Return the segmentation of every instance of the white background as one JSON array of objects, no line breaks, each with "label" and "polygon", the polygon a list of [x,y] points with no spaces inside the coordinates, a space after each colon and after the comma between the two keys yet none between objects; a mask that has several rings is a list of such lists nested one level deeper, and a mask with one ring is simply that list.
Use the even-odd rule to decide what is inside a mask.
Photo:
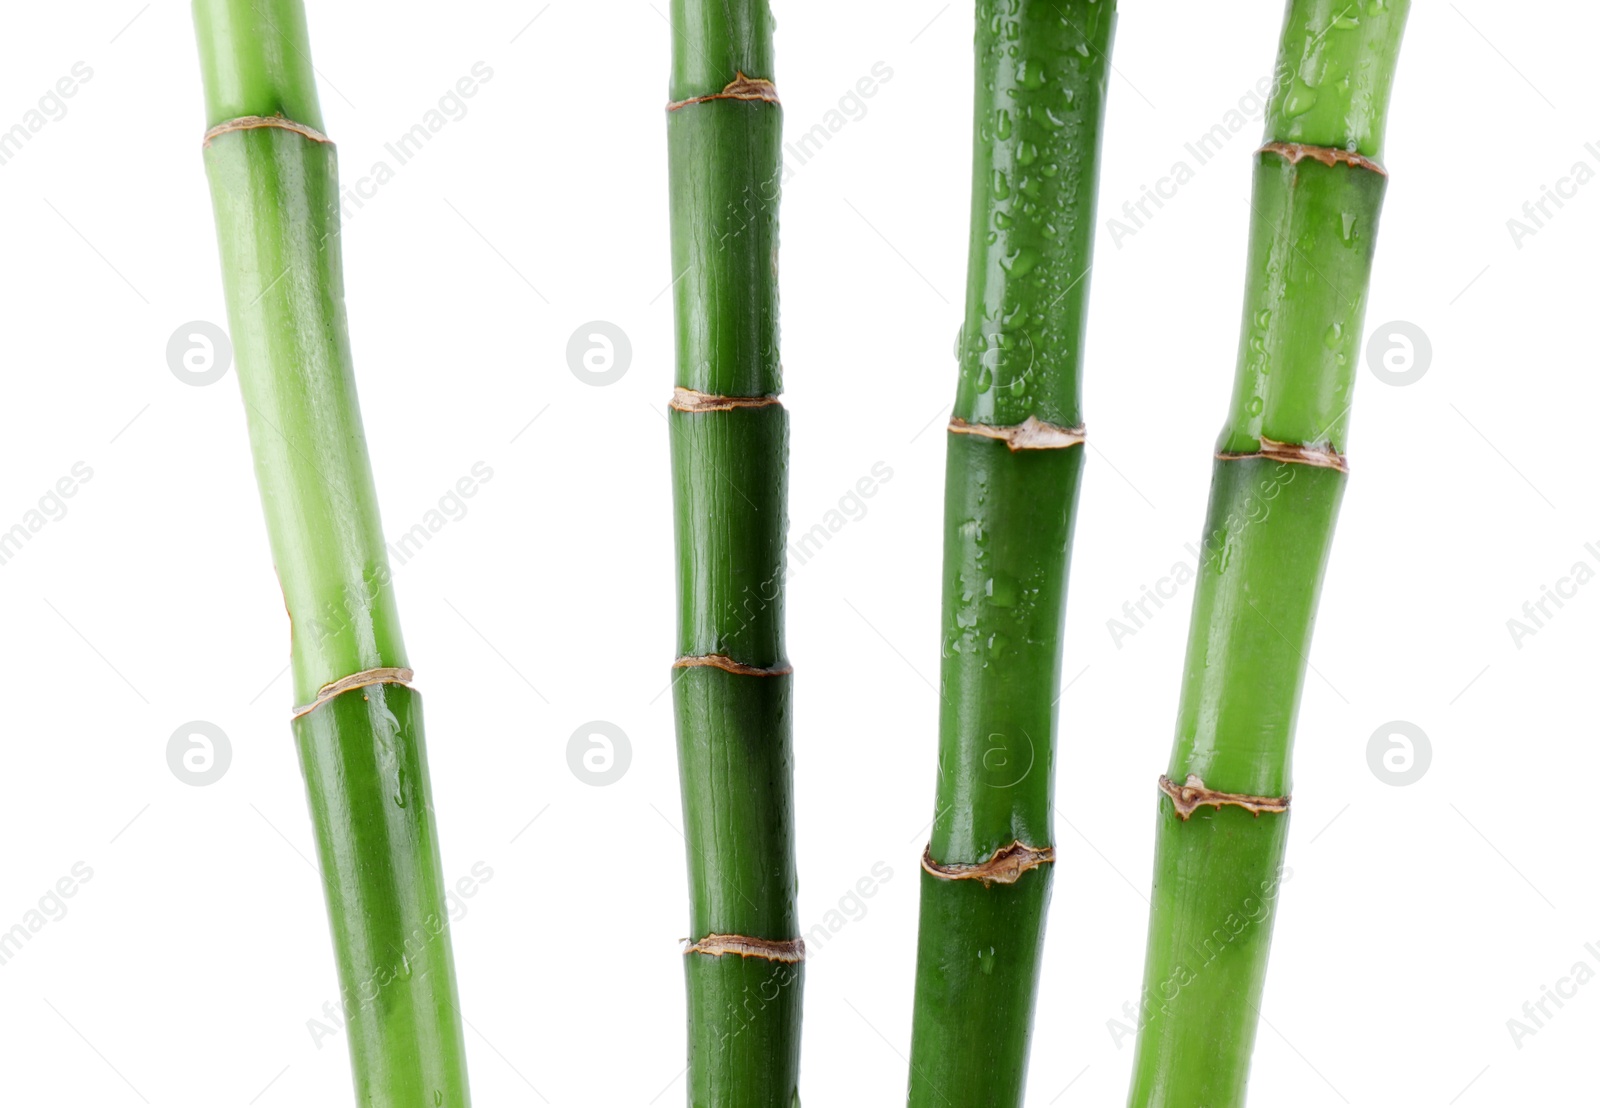
[{"label": "white background", "polygon": [[[409,648],[424,694],[446,878],[490,867],[454,930],[474,1094],[481,1105],[681,1104],[685,876],[669,695],[673,583],[665,408],[672,377],[664,115],[670,39],[663,0],[462,4],[312,4],[311,29],[326,121],[353,183],[478,60],[494,75],[446,128],[353,216],[344,234],[352,342],[387,534],[398,538],[480,460],[494,476],[396,577]],[[194,388],[168,369],[167,340],[186,321],[226,319],[199,141],[204,119],[189,10],[177,0],[7,6],[0,128],[11,126],[80,60],[94,75],[0,172],[5,387],[0,412],[0,531],[18,522],[80,460],[94,475],[0,572],[0,663],[8,712],[0,790],[0,931],[18,923],[77,861],[94,875],[0,972],[1,1100],[101,1105],[348,1105],[351,1091],[343,1039],[307,1027],[338,994],[300,775],[288,728],[287,642],[233,377]],[[1519,246],[1506,222],[1581,161],[1600,170],[1591,63],[1600,15],[1573,3],[1544,19],[1486,0],[1418,1],[1402,56],[1385,159],[1392,175],[1366,322],[1413,321],[1432,339],[1430,371],[1406,388],[1360,372],[1346,497],[1301,708],[1290,865],[1252,1078],[1256,1106],[1590,1104],[1600,985],[1589,984],[1517,1043],[1506,1023],[1581,962],[1600,970],[1592,772],[1600,586],[1588,584],[1520,644],[1506,623],[1580,561],[1600,569],[1592,476],[1598,184],[1588,184]],[[790,583],[790,652],[796,666],[800,908],[808,929],[853,916],[808,962],[802,1094],[809,1105],[893,1105],[905,1088],[920,853],[934,786],[943,450],[968,234],[971,5],[777,1],[779,82],[791,139],[820,121],[877,61],[894,73],[784,190],[782,289],[794,528],[817,524],[877,461],[894,476]],[[1090,448],[1071,580],[1058,784],[1059,859],[1030,1075],[1030,1105],[1116,1105],[1124,1098],[1133,1046],[1110,1028],[1140,984],[1158,773],[1169,755],[1190,589],[1117,645],[1106,622],[1179,563],[1198,534],[1235,356],[1255,121],[1203,168],[1185,151],[1272,70],[1279,0],[1228,5],[1128,4],[1115,43],[1086,374]],[[613,321],[631,337],[630,369],[608,388],[582,383],[566,365],[567,340],[589,320]],[[632,766],[610,787],[586,785],[567,766],[568,737],[597,718],[627,733]],[[215,785],[185,785],[167,766],[168,737],[194,719],[226,732],[233,763]],[[1418,783],[1397,788],[1368,767],[1369,739],[1397,718],[1428,734],[1433,761]],[[1137,234],[1114,244],[1105,220],[1185,159],[1197,173]],[[850,892],[881,861],[894,875],[859,902]]]}]

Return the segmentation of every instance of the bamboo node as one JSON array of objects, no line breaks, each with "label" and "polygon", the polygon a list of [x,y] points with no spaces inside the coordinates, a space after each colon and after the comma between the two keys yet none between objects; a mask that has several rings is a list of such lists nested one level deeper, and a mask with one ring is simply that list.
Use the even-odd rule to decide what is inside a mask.
[{"label": "bamboo node", "polygon": [[985,861],[978,863],[938,863],[932,858],[931,845],[925,849],[922,859],[922,869],[933,877],[947,880],[980,880],[987,887],[997,884],[1014,884],[1027,870],[1055,862],[1054,846],[1032,847],[1018,840],[999,849]]},{"label": "bamboo node", "polygon": [[739,397],[715,395],[679,386],[675,388],[669,406],[677,411],[698,413],[775,406],[781,406],[781,401],[777,396]]},{"label": "bamboo node", "polygon": [[760,667],[739,662],[725,655],[717,654],[694,656],[679,656],[673,663],[673,668],[685,668],[706,667],[717,668],[736,675],[757,676],[786,676],[792,674],[792,667],[787,665],[771,667]]},{"label": "bamboo node", "polygon": [[1083,444],[1086,440],[1085,429],[1081,427],[1070,428],[1044,422],[1031,415],[1020,424],[1008,425],[997,425],[969,422],[959,417],[952,417],[947,428],[950,433],[975,435],[1005,442],[1011,451],[1067,448]]},{"label": "bamboo node", "polygon": [[359,688],[381,684],[396,684],[409,686],[415,671],[404,667],[378,667],[346,676],[322,686],[311,703],[293,708],[291,721],[308,714],[346,692]]},{"label": "bamboo node", "polygon": [[1384,167],[1377,162],[1357,153],[1339,148],[1289,142],[1271,142],[1262,146],[1256,153],[1269,153],[1279,155],[1294,165],[1304,158],[1310,158],[1330,167],[1342,163],[1374,172],[1384,177],[1388,176]]},{"label": "bamboo node", "polygon": [[267,128],[292,131],[319,143],[332,143],[329,137],[313,128],[280,116],[246,116],[227,120],[207,130],[203,138],[202,147],[209,147],[213,138],[228,132]]},{"label": "bamboo node", "polygon": [[798,963],[803,961],[805,956],[804,939],[772,940],[736,935],[712,933],[691,944],[686,943],[684,954],[701,954],[711,956],[735,955],[758,958],[781,963]]},{"label": "bamboo node", "polygon": [[1247,453],[1218,453],[1215,458],[1225,461],[1262,458],[1288,463],[1309,465],[1315,467],[1332,469],[1344,473],[1349,472],[1347,459],[1330,445],[1287,443],[1261,437],[1259,451]]},{"label": "bamboo node", "polygon": [[736,78],[717,93],[694,97],[669,103],[667,111],[674,111],[689,105],[723,99],[769,102],[776,105],[780,103],[775,86],[769,79],[749,77],[736,69]]},{"label": "bamboo node", "polygon": [[1165,775],[1159,777],[1158,788],[1172,800],[1176,816],[1186,822],[1199,806],[1212,806],[1218,810],[1225,806],[1239,806],[1258,816],[1263,813],[1287,813],[1291,796],[1273,797],[1222,792],[1208,788],[1197,774],[1189,774],[1183,785],[1178,785]]}]

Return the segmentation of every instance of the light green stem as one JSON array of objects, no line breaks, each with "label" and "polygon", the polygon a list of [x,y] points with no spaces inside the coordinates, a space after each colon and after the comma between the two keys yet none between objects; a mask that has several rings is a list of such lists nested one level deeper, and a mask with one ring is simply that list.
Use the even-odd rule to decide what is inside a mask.
[{"label": "light green stem", "polygon": [[1346,477],[1344,448],[1386,173],[1376,164],[1408,0],[1290,0],[1282,36],[1276,89],[1267,114],[1266,146],[1256,155],[1247,284],[1233,403],[1218,446],[1194,604],[1174,749],[1159,802],[1154,886],[1130,1108],[1237,1108],[1243,1104],[1279,897],[1288,827],[1291,748],[1320,590]]},{"label": "light green stem", "polygon": [[358,1104],[399,1108],[467,1108],[469,1095],[434,815],[427,773],[419,694],[400,681],[406,662],[356,393],[343,300],[336,156],[323,135],[301,0],[194,0],[194,12],[206,94],[208,137],[204,154],[214,207],[232,340],[267,527],[289,617],[296,704],[311,705],[324,685],[352,675],[385,670],[379,681],[329,698],[293,720],[315,830],[347,1024]]}]

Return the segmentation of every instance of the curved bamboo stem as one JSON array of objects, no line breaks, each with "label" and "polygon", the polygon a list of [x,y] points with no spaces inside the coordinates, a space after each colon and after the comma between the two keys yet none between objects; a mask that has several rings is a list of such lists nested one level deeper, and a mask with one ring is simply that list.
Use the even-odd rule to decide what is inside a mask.
[{"label": "curved bamboo stem", "polygon": [[343,300],[336,155],[322,128],[301,0],[194,0],[207,109],[204,157],[213,199],[232,339],[271,546],[290,619],[296,712],[292,722],[308,790],[341,984],[358,1103],[411,1108],[466,1108],[470,1101],[418,694],[411,687],[356,394]]},{"label": "curved bamboo stem", "polygon": [[1246,296],[1232,408],[1219,442],[1190,633],[1175,745],[1158,804],[1157,855],[1131,1104],[1132,1108],[1236,1108],[1244,1102],[1288,829],[1291,745],[1323,574],[1346,477],[1345,442],[1370,272],[1386,176],[1379,163],[1384,119],[1409,0],[1355,6],[1335,0],[1290,0],[1281,40],[1279,72],[1285,76],[1268,109],[1265,147],[1257,154]]}]

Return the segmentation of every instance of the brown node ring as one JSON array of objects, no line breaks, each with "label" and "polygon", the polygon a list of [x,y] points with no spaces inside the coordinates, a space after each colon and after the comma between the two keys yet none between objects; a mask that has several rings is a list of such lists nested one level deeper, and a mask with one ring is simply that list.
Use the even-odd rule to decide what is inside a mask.
[{"label": "brown node ring", "polygon": [[804,939],[772,940],[725,934],[709,934],[697,942],[686,945],[684,953],[713,956],[736,955],[784,963],[798,963],[804,960],[805,948]]},{"label": "brown node ring", "polygon": [[1242,807],[1257,817],[1263,813],[1285,813],[1289,810],[1290,796],[1272,797],[1222,792],[1208,788],[1197,774],[1189,774],[1181,786],[1163,774],[1158,778],[1158,787],[1173,803],[1175,814],[1186,822],[1198,807],[1211,806],[1219,810],[1226,805]]},{"label": "brown node ring", "polygon": [[1086,440],[1084,427],[1069,428],[1045,422],[1030,414],[1021,424],[995,425],[971,422],[959,417],[951,417],[947,431],[956,434],[966,434],[994,439],[1005,443],[1011,451],[1027,450],[1060,449],[1082,445]]},{"label": "brown node ring", "polygon": [[775,86],[772,81],[762,78],[752,78],[736,70],[736,78],[725,86],[721,92],[670,102],[667,106],[667,111],[675,111],[686,106],[716,100],[738,100],[768,102],[776,105],[780,103]]},{"label": "brown node ring", "polygon": [[694,656],[682,656],[674,660],[673,668],[713,667],[738,675],[771,677],[791,675],[793,671],[791,666],[762,667],[754,666],[739,662],[725,655],[716,654]]},{"label": "brown node ring", "polygon": [[1374,172],[1384,177],[1388,176],[1386,170],[1377,162],[1357,153],[1339,148],[1289,142],[1270,142],[1260,148],[1257,153],[1270,153],[1283,157],[1293,165],[1308,157],[1330,167],[1341,163]]},{"label": "brown node ring", "polygon": [[741,397],[716,395],[678,386],[674,390],[669,406],[674,410],[694,413],[781,406],[781,400],[775,396]]},{"label": "brown node ring", "polygon": [[1259,449],[1255,452],[1237,453],[1217,453],[1217,459],[1226,461],[1262,458],[1288,463],[1331,469],[1348,474],[1348,463],[1345,457],[1329,445],[1321,445],[1280,442],[1261,436]]},{"label": "brown node ring", "polygon": [[395,684],[408,686],[414,676],[414,671],[404,667],[379,667],[349,675],[323,685],[311,703],[296,707],[292,710],[291,721],[306,715],[343,694],[356,689],[381,684]]},{"label": "brown node ring", "polygon": [[229,132],[259,129],[279,129],[293,132],[320,143],[331,144],[332,140],[321,132],[304,124],[296,122],[280,116],[245,116],[224,121],[206,131],[202,143],[203,147],[208,147],[214,138]]},{"label": "brown node ring", "polygon": [[1028,870],[1055,862],[1054,846],[1032,847],[1018,840],[999,849],[982,863],[939,863],[932,858],[931,845],[925,849],[922,859],[922,869],[931,876],[945,880],[980,880],[987,887],[997,884],[1014,884]]}]

